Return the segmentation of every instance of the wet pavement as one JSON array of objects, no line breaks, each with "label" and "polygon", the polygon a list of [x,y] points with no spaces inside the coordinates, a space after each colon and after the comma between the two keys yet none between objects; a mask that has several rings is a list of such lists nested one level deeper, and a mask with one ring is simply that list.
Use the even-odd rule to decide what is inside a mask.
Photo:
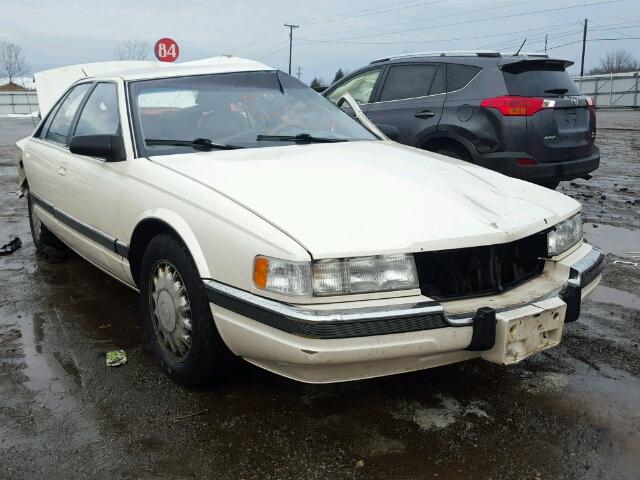
[{"label": "wet pavement", "polygon": [[[14,140],[32,130],[30,120],[0,119],[0,244],[17,234],[24,242],[23,248],[0,260],[0,478],[184,478],[201,477],[254,479],[399,478],[495,479],[593,478],[638,479],[640,471],[640,268],[612,262],[632,260],[629,252],[640,251],[640,132],[618,128],[640,128],[640,112],[600,113],[598,139],[604,162],[591,181],[564,182],[560,190],[584,202],[587,221],[586,238],[607,251],[607,268],[602,285],[584,305],[580,321],[566,326],[562,345],[509,368],[476,361],[380,379],[332,385],[306,385],[287,380],[248,365],[240,368],[235,379],[209,389],[186,389],[171,382],[160,372],[144,337],[138,315],[136,295],[74,255],[61,264],[50,264],[35,255],[28,227],[26,201],[16,199],[15,168],[2,166]],[[123,347],[130,357],[127,365],[112,369],[105,367],[105,351]]]}]

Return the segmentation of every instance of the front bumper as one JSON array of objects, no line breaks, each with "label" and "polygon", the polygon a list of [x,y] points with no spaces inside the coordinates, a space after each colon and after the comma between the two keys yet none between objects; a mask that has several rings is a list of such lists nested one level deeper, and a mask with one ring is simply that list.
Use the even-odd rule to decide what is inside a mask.
[{"label": "front bumper", "polygon": [[[581,299],[586,290],[591,291],[595,286],[602,270],[604,255],[600,250],[589,246],[589,252],[570,266],[569,279],[562,287],[526,304],[500,309],[484,307],[468,314],[447,315],[444,305],[429,301],[371,307],[322,310],[284,304],[211,280],[204,281],[218,330],[231,350],[251,362],[280,374],[306,382],[330,382],[364,378],[425,368],[482,356],[488,360],[503,363],[495,353],[499,348],[505,350],[503,322],[513,321],[514,316],[530,315],[535,318],[548,310],[553,320],[575,321],[579,315]],[[556,332],[558,343],[560,331],[548,322],[548,332]],[[538,351],[537,345],[525,351]]]},{"label": "front bumper", "polygon": [[600,153],[598,148],[594,146],[592,154],[583,158],[554,162],[540,162],[534,165],[519,165],[516,160],[525,158],[534,160],[528,153],[508,152],[501,152],[486,154],[479,154],[476,159],[476,163],[482,166],[499,172],[509,176],[533,182],[562,181],[585,177],[599,167],[600,159]]}]

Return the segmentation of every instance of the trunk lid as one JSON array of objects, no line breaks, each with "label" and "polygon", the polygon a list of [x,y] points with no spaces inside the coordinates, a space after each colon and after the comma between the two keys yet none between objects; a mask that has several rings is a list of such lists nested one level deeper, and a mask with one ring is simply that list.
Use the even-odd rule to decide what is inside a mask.
[{"label": "trunk lid", "polygon": [[547,59],[531,59],[512,62],[501,66],[509,95],[548,99],[555,106],[546,108],[526,118],[526,151],[539,162],[558,162],[586,157],[592,154],[595,137],[595,111],[589,105],[586,97],[581,94],[564,69],[572,63],[559,60]]}]

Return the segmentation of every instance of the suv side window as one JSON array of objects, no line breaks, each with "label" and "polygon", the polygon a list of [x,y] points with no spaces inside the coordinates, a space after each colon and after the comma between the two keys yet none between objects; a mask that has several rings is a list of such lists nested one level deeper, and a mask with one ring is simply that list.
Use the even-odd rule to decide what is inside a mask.
[{"label": "suv side window", "polygon": [[113,135],[118,133],[120,126],[120,122],[118,106],[117,87],[115,83],[98,83],[88,99],[80,115],[74,135],[92,135],[96,134]]},{"label": "suv side window", "polygon": [[[384,101],[423,97],[431,94],[433,85],[440,67],[436,65],[398,65],[390,68],[381,93],[380,101]],[[436,90],[442,90],[442,85],[436,86]],[[442,93],[441,91],[436,93]]]},{"label": "suv side window", "polygon": [[46,134],[46,139],[63,145],[67,145],[68,137],[74,118],[79,107],[88,90],[92,87],[92,84],[79,84],[69,93],[56,112]]},{"label": "suv side window", "polygon": [[354,77],[338,87],[330,94],[326,97],[334,104],[346,93],[350,94],[358,104],[369,103],[376,82],[381,72],[381,69],[376,69],[372,70],[369,70]]},{"label": "suv side window", "polygon": [[446,82],[447,86],[446,90],[450,92],[459,90],[466,86],[482,69],[480,67],[457,64],[447,64],[447,80]]}]

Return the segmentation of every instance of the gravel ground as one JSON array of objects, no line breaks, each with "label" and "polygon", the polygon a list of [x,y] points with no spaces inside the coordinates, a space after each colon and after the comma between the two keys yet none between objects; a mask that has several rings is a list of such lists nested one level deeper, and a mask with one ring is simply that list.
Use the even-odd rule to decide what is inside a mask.
[{"label": "gravel ground", "polygon": [[[60,264],[50,264],[34,255],[24,200],[16,200],[15,169],[1,166],[11,155],[13,142],[33,129],[30,120],[0,119],[0,244],[15,234],[21,237],[25,246],[0,262],[0,478],[183,478],[202,477],[256,479],[397,478],[499,479],[584,478],[638,479],[640,471],[640,269],[612,262],[640,249],[640,112],[600,112],[598,142],[602,151],[602,165],[591,180],[562,184],[561,191],[583,202],[588,222],[586,238],[607,251],[607,268],[602,285],[584,305],[580,321],[566,326],[562,345],[509,368],[476,361],[374,380],[322,386],[298,384],[247,365],[239,370],[237,379],[210,389],[187,389],[170,382],[157,368],[140,326],[136,295],[75,256]],[[105,351],[126,348],[129,364],[112,370],[105,366]]]}]

